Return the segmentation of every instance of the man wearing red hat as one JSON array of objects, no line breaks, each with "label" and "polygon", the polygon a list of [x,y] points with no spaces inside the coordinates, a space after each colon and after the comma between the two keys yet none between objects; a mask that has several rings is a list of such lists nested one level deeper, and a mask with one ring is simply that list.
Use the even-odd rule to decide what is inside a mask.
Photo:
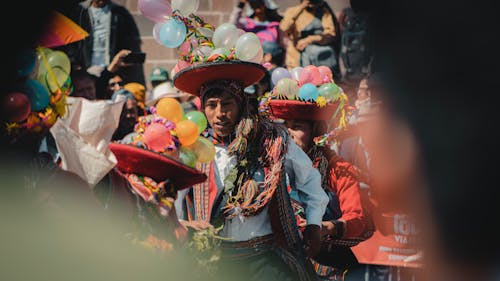
[{"label": "man wearing red hat", "polygon": [[[257,82],[264,76],[265,68],[255,63],[235,60],[209,63],[203,63],[181,70],[174,78],[174,85],[181,90],[201,97],[203,111],[210,126],[208,137],[215,143],[216,153],[214,161],[201,167],[208,174],[208,181],[194,187],[179,195],[176,203],[177,211],[183,225],[196,230],[222,227],[219,235],[225,238],[221,245],[222,251],[219,269],[237,270],[238,276],[252,280],[315,280],[315,275],[312,266],[306,258],[314,256],[319,250],[321,234],[321,220],[329,199],[321,187],[321,177],[306,154],[293,142],[285,130],[254,111],[250,105],[248,98],[244,92],[244,88]],[[301,240],[285,182],[289,181],[299,194],[306,209],[307,224]]]}]

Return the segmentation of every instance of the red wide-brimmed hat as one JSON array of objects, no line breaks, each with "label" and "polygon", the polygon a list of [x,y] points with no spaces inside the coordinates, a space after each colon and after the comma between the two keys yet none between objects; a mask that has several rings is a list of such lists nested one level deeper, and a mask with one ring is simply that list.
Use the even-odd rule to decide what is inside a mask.
[{"label": "red wide-brimmed hat", "polygon": [[269,106],[270,114],[275,117],[280,119],[303,120],[322,121],[326,121],[330,120],[339,106],[339,102],[329,103],[322,107],[321,107],[316,103],[297,100],[271,99],[269,102]]},{"label": "red wide-brimmed hat", "polygon": [[111,143],[110,142],[109,147],[118,160],[117,167],[121,172],[135,174],[149,177],[158,182],[164,181],[167,179],[171,180],[175,187],[180,190],[205,181],[207,177],[204,173],[196,169],[192,168],[173,158],[129,144]]},{"label": "red wide-brimmed hat", "polygon": [[252,62],[237,60],[229,60],[231,61],[209,62],[202,63],[182,69],[174,77],[174,86],[182,91],[198,96],[200,95],[200,89],[202,85],[208,82],[216,80],[233,80],[242,82],[244,88],[256,83],[264,77],[266,70],[262,65]]}]

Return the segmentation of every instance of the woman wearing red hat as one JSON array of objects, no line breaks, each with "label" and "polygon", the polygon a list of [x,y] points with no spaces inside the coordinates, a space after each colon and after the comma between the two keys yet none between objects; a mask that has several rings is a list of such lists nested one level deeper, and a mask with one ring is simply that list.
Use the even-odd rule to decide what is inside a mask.
[{"label": "woman wearing red hat", "polygon": [[[317,273],[322,280],[343,280],[343,275],[348,268],[358,262],[348,247],[355,245],[372,234],[366,231],[369,222],[366,217],[362,201],[357,172],[351,164],[339,156],[323,142],[314,143],[321,139],[325,140],[328,130],[327,122],[344,103],[330,102],[323,106],[320,106],[314,102],[308,102],[300,100],[272,99],[269,102],[269,110],[273,117],[284,119],[284,124],[295,143],[308,155],[322,176],[321,184],[323,188],[330,196],[330,201],[322,222],[322,232],[323,240],[321,252],[314,258],[313,263]],[[295,200],[296,213],[302,211],[300,199],[296,197],[292,189],[291,196]],[[307,222],[299,216],[298,221],[302,221]]]}]

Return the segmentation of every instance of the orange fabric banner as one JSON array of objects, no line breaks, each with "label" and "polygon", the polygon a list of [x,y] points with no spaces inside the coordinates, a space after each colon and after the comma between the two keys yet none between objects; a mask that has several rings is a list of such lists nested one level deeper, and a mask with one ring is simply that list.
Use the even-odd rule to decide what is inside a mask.
[{"label": "orange fabric banner", "polygon": [[422,250],[420,247],[422,241],[419,241],[419,230],[412,216],[403,212],[392,211],[390,212],[380,212],[375,203],[371,209],[376,229],[372,237],[353,247],[352,250],[360,263],[392,266],[409,267],[417,268],[422,267]]}]

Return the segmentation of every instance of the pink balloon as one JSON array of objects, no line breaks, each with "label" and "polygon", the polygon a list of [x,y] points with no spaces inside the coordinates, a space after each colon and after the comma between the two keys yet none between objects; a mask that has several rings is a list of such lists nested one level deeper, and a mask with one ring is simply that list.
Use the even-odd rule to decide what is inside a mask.
[{"label": "pink balloon", "polygon": [[300,71],[299,78],[299,85],[303,85],[308,83],[312,83],[313,79],[313,77],[310,69],[305,67]]},{"label": "pink balloon", "polygon": [[170,3],[165,0],[138,0],[138,7],[142,14],[149,19],[155,22],[165,22],[172,13],[172,9]]},{"label": "pink balloon", "polygon": [[317,85],[321,84],[322,80],[322,78],[319,71],[317,66],[313,65],[308,65],[303,68],[309,70],[311,77],[310,83]]},{"label": "pink balloon", "polygon": [[323,66],[319,66],[318,69],[320,73],[321,80],[321,84],[326,83],[332,82],[333,76],[331,69],[329,67],[322,65]]},{"label": "pink balloon", "polygon": [[162,151],[172,142],[170,131],[162,124],[157,123],[153,123],[146,128],[143,134],[144,142],[148,147],[151,150],[158,152]]}]

